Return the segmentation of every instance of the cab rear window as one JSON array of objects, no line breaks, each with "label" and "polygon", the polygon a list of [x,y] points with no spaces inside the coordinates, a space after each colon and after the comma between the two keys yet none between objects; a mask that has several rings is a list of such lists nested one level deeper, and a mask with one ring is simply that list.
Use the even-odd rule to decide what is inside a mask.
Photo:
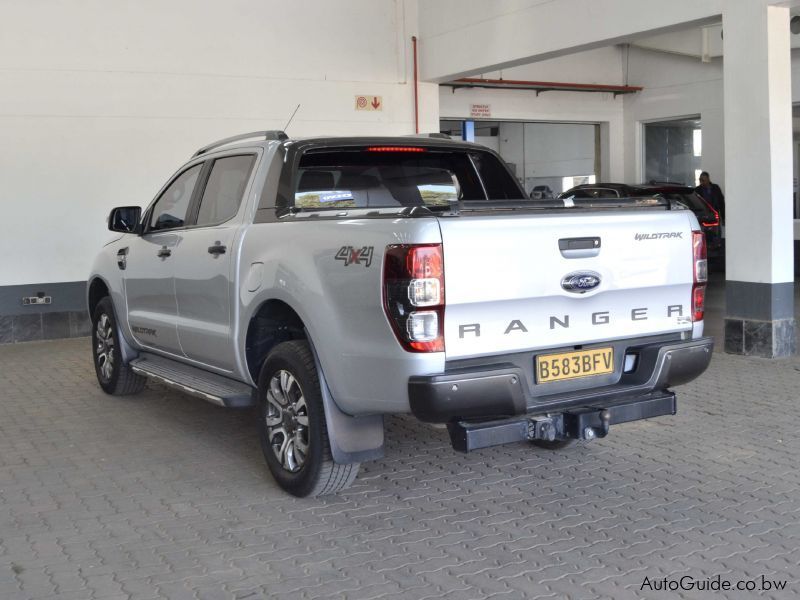
[{"label": "cab rear window", "polygon": [[694,193],[663,193],[661,195],[668,199],[679,202],[691,210],[696,211],[708,211],[708,208],[701,197]]},{"label": "cab rear window", "polygon": [[328,149],[308,152],[302,156],[295,181],[294,206],[303,209],[322,209],[398,207],[425,206],[432,209],[446,208],[459,201],[522,199],[524,194],[509,173],[491,153],[477,151],[473,152],[439,151],[427,148],[381,146],[373,148],[343,149]]}]

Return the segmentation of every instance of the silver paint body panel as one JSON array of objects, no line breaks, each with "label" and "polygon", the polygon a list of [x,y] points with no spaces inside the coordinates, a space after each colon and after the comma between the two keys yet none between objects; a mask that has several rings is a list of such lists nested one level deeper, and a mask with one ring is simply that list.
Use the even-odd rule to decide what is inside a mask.
[{"label": "silver paint body panel", "polygon": [[175,255],[181,237],[179,232],[167,231],[140,236],[125,235],[122,241],[128,249],[126,268],[121,279],[127,303],[126,315],[121,315],[131,329],[131,340],[135,345],[149,350],[166,352],[178,356],[184,356],[180,346],[177,331],[177,309],[174,288],[172,257],[160,258],[157,253],[166,247]]}]

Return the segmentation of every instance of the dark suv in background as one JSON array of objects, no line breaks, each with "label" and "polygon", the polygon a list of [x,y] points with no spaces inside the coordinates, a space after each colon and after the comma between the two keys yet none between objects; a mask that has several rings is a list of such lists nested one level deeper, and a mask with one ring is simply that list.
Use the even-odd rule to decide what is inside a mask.
[{"label": "dark suv in background", "polygon": [[706,236],[707,247],[709,259],[714,258],[721,259],[724,254],[724,248],[719,213],[700,196],[696,193],[692,187],[674,183],[655,183],[632,185],[616,183],[605,183],[587,184],[576,186],[560,194],[559,199],[570,197],[577,198],[627,198],[659,196],[679,202],[694,212]]}]

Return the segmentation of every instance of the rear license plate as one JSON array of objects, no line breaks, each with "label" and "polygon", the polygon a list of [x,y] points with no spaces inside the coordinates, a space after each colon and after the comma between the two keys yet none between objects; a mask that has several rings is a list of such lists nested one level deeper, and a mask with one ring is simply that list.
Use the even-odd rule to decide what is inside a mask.
[{"label": "rear license plate", "polygon": [[613,347],[606,347],[563,353],[543,355],[535,357],[536,375],[536,383],[544,383],[573,379],[596,375],[607,374],[614,372]]}]

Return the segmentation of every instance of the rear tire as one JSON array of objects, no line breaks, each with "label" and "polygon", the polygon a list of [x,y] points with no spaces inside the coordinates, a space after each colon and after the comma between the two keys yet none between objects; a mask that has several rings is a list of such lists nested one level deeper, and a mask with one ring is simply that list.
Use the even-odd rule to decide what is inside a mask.
[{"label": "rear tire", "polygon": [[261,370],[258,381],[259,420],[258,424],[259,436],[265,460],[275,480],[282,489],[297,497],[318,496],[336,493],[346,488],[354,481],[359,469],[359,463],[339,464],[334,462],[331,454],[318,375],[313,355],[307,341],[295,340],[278,344],[271,350]]},{"label": "rear tire", "polygon": [[146,378],[134,373],[128,364],[123,364],[120,352],[119,333],[111,298],[106,296],[97,305],[92,316],[92,349],[93,361],[99,385],[107,393],[113,395],[130,395],[139,393],[145,388]]},{"label": "rear tire", "polygon": [[576,440],[574,439],[563,439],[559,440],[555,440],[551,441],[543,440],[531,440],[532,445],[545,449],[554,451],[564,449],[574,444]]}]

